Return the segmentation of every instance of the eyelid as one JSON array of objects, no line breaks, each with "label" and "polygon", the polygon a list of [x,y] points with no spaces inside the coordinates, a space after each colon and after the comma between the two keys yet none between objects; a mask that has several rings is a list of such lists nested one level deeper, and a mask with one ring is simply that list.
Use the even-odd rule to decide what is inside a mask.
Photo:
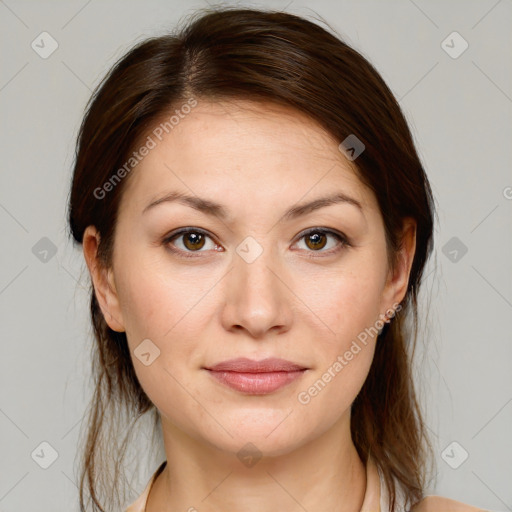
[{"label": "eyelid", "polygon": [[[331,228],[319,227],[312,227],[304,230],[295,237],[294,245],[310,233],[320,233],[333,236],[338,239],[339,245],[335,248],[324,251],[321,250],[317,251],[305,251],[308,253],[308,257],[316,258],[317,257],[324,257],[321,255],[331,255],[337,253],[343,248],[351,247],[351,243],[347,236],[341,232]],[[211,239],[217,245],[219,245],[209,233],[203,229],[190,226],[184,228],[180,228],[165,236],[162,242],[174,253],[176,253],[184,257],[198,257],[203,252],[209,252],[207,251],[185,251],[172,247],[169,245],[171,241],[183,235],[191,232],[201,234]]]},{"label": "eyelid", "polygon": [[323,250],[317,251],[306,251],[308,258],[319,258],[328,256],[339,253],[344,248],[353,246],[347,236],[343,233],[331,228],[321,227],[314,227],[312,228],[308,228],[297,235],[294,245],[304,238],[306,236],[312,233],[321,233],[326,235],[330,235],[338,239],[339,243],[337,247],[324,251]]},{"label": "eyelid", "polygon": [[208,232],[201,228],[197,228],[192,226],[188,226],[190,227],[180,228],[172,232],[165,236],[162,242],[170,251],[183,257],[188,258],[200,257],[200,253],[208,251],[184,251],[171,246],[171,241],[190,232],[202,234],[202,235],[211,239],[217,245],[214,239]]},{"label": "eyelid", "polygon": [[308,228],[303,231],[297,235],[296,239],[297,241],[307,235],[311,233],[317,233],[330,234],[340,238],[348,244],[349,244],[349,240],[347,236],[343,233],[332,228],[321,227],[319,226],[317,227]]}]

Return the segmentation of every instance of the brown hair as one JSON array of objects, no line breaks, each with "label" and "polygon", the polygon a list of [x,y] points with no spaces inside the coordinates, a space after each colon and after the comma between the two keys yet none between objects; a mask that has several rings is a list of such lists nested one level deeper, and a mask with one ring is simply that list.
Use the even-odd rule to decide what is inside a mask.
[{"label": "brown hair", "polygon": [[[177,34],[151,38],[139,43],[116,63],[93,93],[79,131],[73,179],[69,199],[69,223],[71,235],[81,244],[86,226],[95,225],[101,236],[98,255],[103,265],[110,266],[118,205],[129,174],[103,197],[96,192],[127,160],[137,144],[164,115],[191,98],[211,100],[235,98],[257,100],[289,106],[306,114],[340,142],[352,133],[365,144],[365,150],[353,163],[360,178],[375,193],[383,218],[391,264],[401,244],[399,235],[404,217],[412,217],[417,221],[416,249],[402,310],[380,334],[369,375],[352,406],[351,430],[354,443],[363,462],[371,454],[383,474],[394,509],[397,481],[412,505],[422,499],[431,448],[415,393],[411,372],[413,347],[416,343],[418,322],[417,297],[424,266],[431,252],[434,210],[431,190],[406,121],[395,98],[376,70],[363,56],[317,24],[292,14],[276,11],[224,7],[199,11]],[[93,348],[95,389],[90,407],[87,437],[81,460],[80,500],[81,510],[85,510],[84,495],[88,490],[95,510],[113,510],[113,506],[100,503],[100,487],[115,491],[128,437],[111,455],[107,450],[120,431],[123,410],[131,422],[127,437],[138,418],[151,410],[156,428],[158,414],[136,378],[125,335],[108,328],[92,289],[90,297],[90,310],[96,343]],[[112,482],[107,466],[111,459],[116,463]]]}]

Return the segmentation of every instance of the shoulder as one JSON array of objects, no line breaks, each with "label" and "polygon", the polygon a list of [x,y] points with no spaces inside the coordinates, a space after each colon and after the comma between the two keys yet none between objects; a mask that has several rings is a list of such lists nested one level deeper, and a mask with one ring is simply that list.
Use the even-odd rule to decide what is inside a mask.
[{"label": "shoulder", "polygon": [[410,510],[413,512],[485,512],[484,509],[476,507],[451,499],[439,496],[431,495],[424,498]]}]

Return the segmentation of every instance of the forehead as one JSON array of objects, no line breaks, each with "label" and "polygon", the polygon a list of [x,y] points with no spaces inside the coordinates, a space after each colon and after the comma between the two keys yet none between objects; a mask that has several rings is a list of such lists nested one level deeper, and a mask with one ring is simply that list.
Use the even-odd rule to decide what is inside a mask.
[{"label": "forehead", "polygon": [[220,202],[238,204],[243,210],[258,203],[263,209],[267,201],[293,203],[303,198],[311,198],[337,190],[349,195],[368,208],[375,208],[374,196],[361,182],[351,164],[338,149],[338,141],[307,116],[289,107],[245,100],[216,102],[197,99],[197,104],[189,113],[175,118],[172,125],[168,122],[173,113],[168,114],[145,134],[144,142],[150,139],[152,148],[135,167],[124,191],[121,207],[129,207],[142,211],[149,202],[170,191],[179,191],[190,195],[207,196]]}]

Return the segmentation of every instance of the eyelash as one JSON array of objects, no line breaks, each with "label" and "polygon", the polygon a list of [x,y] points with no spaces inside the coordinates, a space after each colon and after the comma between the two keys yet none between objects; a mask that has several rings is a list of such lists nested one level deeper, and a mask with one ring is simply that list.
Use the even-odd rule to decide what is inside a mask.
[{"label": "eyelash", "polygon": [[[307,253],[311,253],[305,257],[312,258],[326,257],[324,256],[336,254],[344,248],[351,246],[346,236],[341,233],[323,228],[311,228],[299,235],[297,242],[298,242],[307,236],[314,233],[317,234],[331,235],[337,239],[340,243],[336,248],[325,251],[320,250],[316,251],[308,250]],[[168,248],[172,252],[184,258],[192,258],[201,257],[195,254],[207,251],[185,251],[175,248],[170,245],[173,240],[189,233],[197,233],[212,239],[212,237],[200,228],[186,228],[172,233],[164,238],[163,242]],[[318,253],[322,255],[316,255],[315,253]]]}]

